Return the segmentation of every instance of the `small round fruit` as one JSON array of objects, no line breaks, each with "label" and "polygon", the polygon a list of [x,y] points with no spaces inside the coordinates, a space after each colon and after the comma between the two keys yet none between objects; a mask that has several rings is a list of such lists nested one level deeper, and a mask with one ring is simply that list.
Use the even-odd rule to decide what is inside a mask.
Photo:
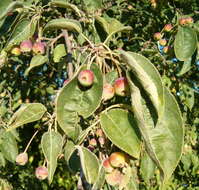
[{"label": "small round fruit", "polygon": [[81,85],[85,87],[88,87],[92,85],[94,81],[94,73],[90,70],[83,70],[79,73],[78,77],[78,80]]},{"label": "small round fruit", "polygon": [[100,128],[98,128],[95,133],[97,137],[104,137],[104,133],[102,129]]},{"label": "small round fruit", "polygon": [[22,152],[24,153],[19,153],[21,154],[17,155],[16,159],[16,163],[19,165],[23,165],[22,166],[26,164],[28,161],[28,154],[26,152]]},{"label": "small round fruit", "polygon": [[18,56],[21,55],[21,51],[19,47],[15,47],[11,50],[11,54],[16,55],[14,56]]},{"label": "small round fruit", "polygon": [[110,84],[109,83],[105,83],[107,84],[104,84],[103,89],[103,95],[102,96],[104,101],[112,99],[114,97],[115,91],[114,87]]},{"label": "small round fruit", "polygon": [[160,32],[156,32],[154,35],[154,39],[158,41],[159,40],[162,38],[162,34]]},{"label": "small round fruit", "polygon": [[110,185],[115,186],[119,185],[122,181],[123,178],[123,174],[118,170],[116,169],[112,171],[112,172],[105,175],[106,182]]},{"label": "small round fruit", "polygon": [[35,173],[36,177],[41,180],[43,180],[47,178],[48,176],[48,172],[47,168],[43,166],[40,166],[36,168]]},{"label": "small round fruit", "polygon": [[33,45],[32,49],[35,54],[44,54],[45,52],[45,44],[46,43],[42,42],[38,41],[40,42],[35,42]]},{"label": "small round fruit", "polygon": [[186,17],[186,23],[190,24],[194,22],[193,18],[192,17],[188,17],[187,19]]},{"label": "small round fruit", "polygon": [[169,46],[165,46],[163,49],[164,54],[165,53],[168,53],[169,49]]},{"label": "small round fruit", "polygon": [[89,145],[94,146],[94,147],[97,146],[97,142],[95,138],[93,138],[89,140]]},{"label": "small round fruit", "polygon": [[167,44],[167,40],[165,39],[161,39],[160,38],[159,43],[161,46],[165,46]]},{"label": "small round fruit", "polygon": [[164,31],[169,32],[171,31],[173,27],[172,24],[166,24],[164,27]]},{"label": "small round fruit", "polygon": [[127,79],[124,77],[123,77],[116,79],[116,80],[114,84],[115,94],[119,96],[122,96],[123,97],[128,95],[129,93],[129,87]]},{"label": "small round fruit", "polygon": [[103,166],[105,170],[105,172],[110,173],[115,169],[111,166],[109,158],[106,158],[103,162]]},{"label": "small round fruit", "polygon": [[21,53],[22,52],[30,52],[32,49],[32,45],[33,47],[31,40],[26,40],[24,41],[20,44]]},{"label": "small round fruit", "polygon": [[186,18],[180,18],[179,20],[179,24],[182,26],[186,25],[187,23],[187,22]]},{"label": "small round fruit", "polygon": [[125,153],[121,152],[115,152],[111,154],[109,158],[110,162],[113,167],[124,167],[125,163],[128,163],[128,157]]}]

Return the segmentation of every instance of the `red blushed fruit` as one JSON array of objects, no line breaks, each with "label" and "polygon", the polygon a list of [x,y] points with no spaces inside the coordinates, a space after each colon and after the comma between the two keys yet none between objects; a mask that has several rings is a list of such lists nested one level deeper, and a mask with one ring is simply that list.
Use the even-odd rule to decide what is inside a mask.
[{"label": "red blushed fruit", "polygon": [[164,27],[164,31],[169,32],[171,31],[173,27],[172,24],[166,24]]},{"label": "red blushed fruit", "polygon": [[165,39],[161,39],[160,38],[159,43],[161,46],[165,46],[167,44],[167,40]]},{"label": "red blushed fruit", "polygon": [[21,55],[21,51],[19,47],[15,47],[11,50],[11,54],[16,55],[14,56],[18,56]]},{"label": "red blushed fruit", "polygon": [[165,53],[168,53],[169,49],[169,46],[165,46],[163,49],[164,54]]},{"label": "red blushed fruit", "polygon": [[116,169],[114,170],[110,173],[105,175],[106,182],[110,185],[114,186],[118,185],[122,182],[123,176],[123,174],[118,170]]},{"label": "red blushed fruit", "polygon": [[129,87],[127,79],[124,77],[123,77],[116,79],[116,80],[114,84],[115,93],[116,95],[124,97],[125,96],[129,94]]},{"label": "red blushed fruit", "polygon": [[18,165],[22,165],[22,166],[26,164],[28,160],[28,154],[24,152],[22,154],[21,152],[18,156],[17,154],[16,161],[16,162]]},{"label": "red blushed fruit", "polygon": [[24,41],[20,44],[20,48],[22,52],[30,52],[32,49],[32,44],[31,40],[26,40]]},{"label": "red blushed fruit", "polygon": [[89,140],[89,145],[94,146],[94,147],[97,146],[97,142],[95,138],[93,138]]},{"label": "red blushed fruit", "polygon": [[114,87],[110,84],[109,83],[105,83],[107,84],[104,84],[103,89],[103,96],[102,96],[104,101],[112,99],[114,97],[115,91]]},{"label": "red blushed fruit", "polygon": [[180,18],[179,20],[179,24],[182,26],[186,25],[187,23],[187,22],[186,18]]},{"label": "red blushed fruit", "polygon": [[105,159],[103,162],[103,166],[105,170],[105,172],[110,173],[115,169],[111,166],[109,159],[109,158]]},{"label": "red blushed fruit", "polygon": [[159,40],[162,38],[162,34],[159,32],[158,32],[154,34],[154,39],[158,41]]},{"label": "red blushed fruit", "polygon": [[101,128],[98,128],[95,133],[97,137],[104,137],[104,133]]},{"label": "red blushed fruit", "polygon": [[44,54],[45,52],[45,43],[41,42],[35,42],[33,45],[32,49],[35,54]]},{"label": "red blushed fruit", "polygon": [[128,163],[129,161],[128,157],[125,153],[119,152],[115,152],[111,154],[109,158],[110,164],[114,167],[124,167],[125,163]]},{"label": "red blushed fruit", "polygon": [[40,166],[36,168],[35,173],[36,177],[41,180],[43,180],[47,178],[48,176],[48,172],[47,168],[43,166]]},{"label": "red blushed fruit", "polygon": [[64,85],[68,84],[70,81],[70,79],[68,79],[64,81]]},{"label": "red blushed fruit", "polygon": [[94,73],[90,70],[83,70],[79,73],[78,77],[78,80],[81,85],[85,87],[88,87],[92,85],[94,81]]}]

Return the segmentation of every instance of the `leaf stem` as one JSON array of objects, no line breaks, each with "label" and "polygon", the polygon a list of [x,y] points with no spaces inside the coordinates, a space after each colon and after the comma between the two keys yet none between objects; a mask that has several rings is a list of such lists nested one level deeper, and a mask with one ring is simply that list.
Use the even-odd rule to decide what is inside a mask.
[{"label": "leaf stem", "polygon": [[24,153],[26,153],[32,141],[36,135],[39,131],[38,129],[33,135],[31,138],[24,151]]}]

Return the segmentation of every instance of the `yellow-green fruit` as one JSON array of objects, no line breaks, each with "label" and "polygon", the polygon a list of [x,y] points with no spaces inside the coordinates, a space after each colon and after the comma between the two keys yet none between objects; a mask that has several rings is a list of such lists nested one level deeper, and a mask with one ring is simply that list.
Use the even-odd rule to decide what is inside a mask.
[{"label": "yellow-green fruit", "polygon": [[14,56],[18,56],[21,55],[21,51],[19,47],[15,47],[11,50],[11,54],[16,55]]},{"label": "yellow-green fruit", "polygon": [[127,155],[125,153],[119,152],[115,152],[111,154],[109,158],[110,162],[113,167],[122,167],[126,164],[124,163],[128,163],[129,160]]}]

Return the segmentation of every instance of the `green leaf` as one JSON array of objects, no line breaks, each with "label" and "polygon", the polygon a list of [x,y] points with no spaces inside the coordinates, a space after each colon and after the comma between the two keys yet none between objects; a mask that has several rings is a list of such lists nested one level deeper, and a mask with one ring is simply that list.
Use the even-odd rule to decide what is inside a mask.
[{"label": "green leaf", "polygon": [[32,69],[41,65],[42,65],[48,61],[48,57],[47,56],[39,55],[34,55],[36,56],[32,57],[29,67],[25,70],[24,76],[27,76]]},{"label": "green leaf", "polygon": [[36,25],[36,19],[32,20],[26,19],[22,19],[24,20],[19,21],[15,27],[8,42],[6,46],[6,50],[9,51],[14,45],[18,45],[21,42],[25,40],[27,40],[31,37],[32,37],[35,31]]},{"label": "green leaf", "polygon": [[17,110],[10,120],[9,124],[9,128],[6,130],[8,131],[12,130],[18,127],[28,123],[36,121],[42,118],[43,114],[46,112],[46,107],[43,105],[39,103],[27,103],[22,105],[19,110]]},{"label": "green leaf", "polygon": [[147,182],[153,177],[155,170],[155,165],[154,163],[148,155],[147,152],[144,151],[144,152],[141,158],[140,173],[141,171],[142,176],[145,181],[146,182]]},{"label": "green leaf", "polygon": [[143,87],[143,88],[148,95],[154,106],[159,117],[162,115],[164,108],[164,98],[163,87],[161,77],[157,70],[154,66],[148,59],[143,56],[136,53],[130,52],[121,51],[121,55],[124,62],[128,65],[130,70],[132,71],[136,78],[140,83]]},{"label": "green leaf", "polygon": [[102,0],[83,0],[83,2],[87,11],[89,12],[93,12],[98,10],[103,7]]},{"label": "green leaf", "polygon": [[[97,65],[93,64],[92,63],[91,70],[93,71],[95,76],[93,85],[88,89],[81,89],[79,85],[77,77],[78,73],[77,74],[71,81],[62,88],[58,95],[56,103],[56,110],[57,120],[60,126],[66,134],[74,139],[76,139],[79,133],[79,126],[78,124],[79,120],[79,116],[80,114],[83,118],[87,118],[93,114],[100,104],[102,96],[103,85],[103,81],[101,72]],[[80,69],[82,70],[86,69],[86,67],[85,66]]]},{"label": "green leaf", "polygon": [[98,176],[97,180],[96,181],[93,185],[91,190],[97,190],[102,189],[103,186],[105,181],[105,171],[103,165],[101,164],[99,169]]},{"label": "green leaf", "polygon": [[128,77],[128,79],[131,91],[132,107],[138,125],[145,143],[147,153],[156,164],[160,170],[162,178],[164,182],[168,180],[172,174],[176,167],[180,159],[182,152],[184,134],[183,123],[180,111],[175,99],[169,92],[165,87],[164,91],[165,105],[163,115],[159,118],[155,128],[148,127],[145,120],[143,115],[143,111],[144,107],[142,105],[141,99],[141,95],[139,90]]},{"label": "green leaf", "polygon": [[58,44],[55,48],[53,54],[53,61],[56,63],[60,62],[61,58],[67,55],[65,44]]},{"label": "green leaf", "polygon": [[102,17],[96,16],[98,17],[95,17],[96,22],[101,26],[108,35],[107,39],[104,41],[106,42],[115,34],[119,32],[125,32],[133,30],[131,29],[133,28],[129,26],[125,26],[116,19],[114,18],[106,17]]},{"label": "green leaf", "polygon": [[183,27],[179,26],[178,29],[178,31],[175,38],[174,47],[175,54],[177,58],[181,61],[187,61],[194,53],[197,47],[197,37],[196,33],[192,28],[188,27]]},{"label": "green leaf", "polygon": [[85,147],[77,146],[77,147],[80,157],[81,164],[83,172],[87,182],[90,184],[95,184],[98,179],[98,177],[100,169],[100,164],[98,158],[97,159],[96,155],[86,148]]},{"label": "green leaf", "polygon": [[74,31],[80,33],[82,33],[82,29],[80,24],[77,20],[71,19],[61,18],[59,19],[53,19],[49,22],[46,25],[44,29],[45,30],[51,30],[62,29],[66,29],[70,31]]},{"label": "green leaf", "polygon": [[105,76],[105,80],[108,84],[109,83],[113,85],[115,81],[118,77],[118,72],[116,70],[112,70],[114,71],[108,72]]},{"label": "green leaf", "polygon": [[11,12],[17,8],[19,8],[23,7],[23,3],[18,1],[13,2],[12,0],[1,0],[0,3],[0,21],[7,16],[8,13]]},{"label": "green leaf", "polygon": [[185,95],[185,99],[184,102],[187,107],[191,110],[193,108],[195,100],[194,95],[194,89],[185,84],[183,84],[182,87],[182,89]]},{"label": "green leaf", "polygon": [[10,132],[6,132],[5,130],[1,129],[0,132],[0,152],[3,154],[4,158],[5,158],[11,162],[15,162],[16,157],[18,154],[18,149],[16,140],[14,135]]},{"label": "green leaf", "polygon": [[53,6],[63,8],[70,9],[76,13],[80,18],[82,14],[81,13],[81,12],[76,5],[69,3],[65,0],[54,0],[51,2],[51,6]]},{"label": "green leaf", "polygon": [[64,148],[64,156],[68,166],[71,171],[75,173],[79,171],[81,166],[80,160],[78,155],[77,154],[77,150],[74,143],[72,141],[68,140],[67,141],[67,142]]},{"label": "green leaf", "polygon": [[188,72],[191,68],[192,57],[191,59],[190,57],[187,61],[183,62],[183,64],[180,70],[177,74],[177,76],[181,76]]},{"label": "green leaf", "polygon": [[62,136],[58,133],[54,131],[50,131],[45,133],[44,133],[42,137],[41,142],[42,150],[44,154],[47,161],[48,173],[48,177],[49,183],[51,183],[53,179],[54,174],[57,166],[57,159],[60,154],[61,154],[63,142]]},{"label": "green leaf", "polygon": [[130,155],[136,158],[139,158],[140,152],[140,137],[139,130],[132,114],[129,112],[125,110],[117,108],[118,109],[113,109],[107,112],[103,112],[100,116],[100,122],[103,130],[107,136],[111,141],[111,142]]},{"label": "green leaf", "polygon": [[0,167],[5,167],[6,163],[6,161],[3,155],[4,154],[0,152]]}]

